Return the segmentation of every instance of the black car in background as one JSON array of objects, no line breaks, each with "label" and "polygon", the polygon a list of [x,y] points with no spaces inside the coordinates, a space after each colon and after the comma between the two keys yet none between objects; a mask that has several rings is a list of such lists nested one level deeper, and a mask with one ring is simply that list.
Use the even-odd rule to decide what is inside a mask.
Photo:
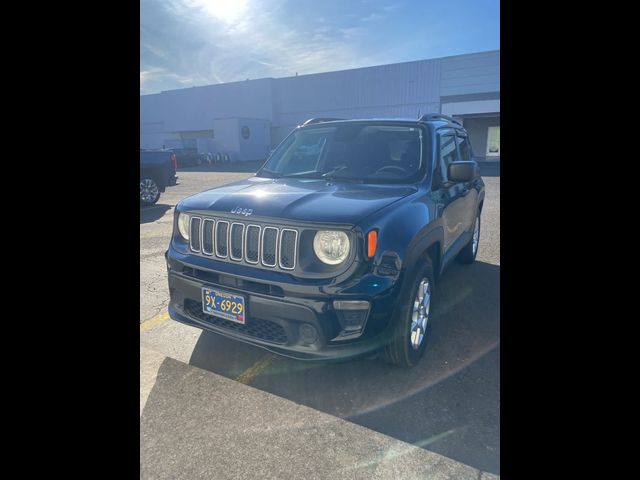
[{"label": "black car in background", "polygon": [[166,187],[177,184],[177,178],[176,174],[177,166],[177,161],[175,153],[171,150],[157,149],[159,150],[152,150],[140,149],[140,201],[141,205],[149,206],[155,204]]},{"label": "black car in background", "polygon": [[194,166],[201,166],[204,160],[204,155],[198,153],[197,149],[189,148],[175,148],[171,150],[175,153],[177,162],[177,167],[180,168]]},{"label": "black car in background", "polygon": [[280,144],[254,177],[190,196],[176,205],[173,234],[166,254],[170,300],[168,310],[172,319],[300,360],[351,358],[381,349],[390,363],[412,368],[418,362],[429,342],[434,289],[445,267],[454,259],[467,264],[474,262],[478,249],[485,190],[466,130],[457,120],[440,114],[428,114],[417,120],[382,119],[358,120],[313,119],[298,127]]}]

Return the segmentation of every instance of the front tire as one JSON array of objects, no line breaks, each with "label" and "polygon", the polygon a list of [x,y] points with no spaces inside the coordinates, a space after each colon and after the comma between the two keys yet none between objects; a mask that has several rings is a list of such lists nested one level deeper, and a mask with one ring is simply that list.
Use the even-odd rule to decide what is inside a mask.
[{"label": "front tire", "polygon": [[153,205],[159,200],[160,194],[160,190],[157,183],[152,177],[147,177],[140,180],[140,201],[141,205],[148,206]]},{"label": "front tire", "polygon": [[392,319],[395,325],[392,341],[385,347],[384,354],[385,360],[392,364],[406,368],[410,368],[416,365],[424,353],[429,338],[431,307],[431,301],[433,297],[434,285],[434,277],[432,264],[428,256],[424,263],[413,276],[408,291],[401,299],[399,308]]}]

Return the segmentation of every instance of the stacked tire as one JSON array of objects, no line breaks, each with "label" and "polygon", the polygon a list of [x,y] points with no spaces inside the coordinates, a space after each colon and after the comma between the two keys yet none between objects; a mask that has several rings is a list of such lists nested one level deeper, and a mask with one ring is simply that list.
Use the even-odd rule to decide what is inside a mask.
[{"label": "stacked tire", "polygon": [[228,153],[218,152],[213,155],[213,162],[216,163],[230,163],[231,159],[230,155]]}]

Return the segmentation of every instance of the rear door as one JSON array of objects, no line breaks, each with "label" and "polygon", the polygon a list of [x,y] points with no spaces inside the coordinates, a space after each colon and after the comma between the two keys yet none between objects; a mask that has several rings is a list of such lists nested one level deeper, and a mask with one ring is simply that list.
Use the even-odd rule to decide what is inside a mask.
[{"label": "rear door", "polygon": [[448,165],[453,162],[458,160],[458,150],[456,141],[455,130],[448,128],[437,130],[438,165],[436,169],[435,181],[438,186],[440,201],[444,204],[442,216],[444,227],[444,244],[445,250],[448,250],[464,231],[464,224],[465,220],[464,213],[465,199],[463,195],[463,185],[450,182],[447,175]]}]

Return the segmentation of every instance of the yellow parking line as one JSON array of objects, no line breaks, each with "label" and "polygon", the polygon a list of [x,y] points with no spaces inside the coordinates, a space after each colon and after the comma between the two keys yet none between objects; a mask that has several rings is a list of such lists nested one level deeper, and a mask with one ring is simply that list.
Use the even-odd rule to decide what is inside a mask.
[{"label": "yellow parking line", "polygon": [[267,354],[247,369],[240,375],[235,379],[239,382],[244,384],[248,384],[261,372],[270,366],[277,357],[276,355],[272,354]]},{"label": "yellow parking line", "polygon": [[156,316],[151,319],[147,320],[141,324],[140,325],[140,332],[142,332],[169,319],[170,318],[168,312],[164,312]]},{"label": "yellow parking line", "polygon": [[[261,358],[239,375],[236,379],[239,383],[248,384],[258,375],[272,364],[277,357],[275,354],[267,354]],[[140,333],[163,322],[170,319],[169,314],[166,312],[158,315],[140,324]]]}]

